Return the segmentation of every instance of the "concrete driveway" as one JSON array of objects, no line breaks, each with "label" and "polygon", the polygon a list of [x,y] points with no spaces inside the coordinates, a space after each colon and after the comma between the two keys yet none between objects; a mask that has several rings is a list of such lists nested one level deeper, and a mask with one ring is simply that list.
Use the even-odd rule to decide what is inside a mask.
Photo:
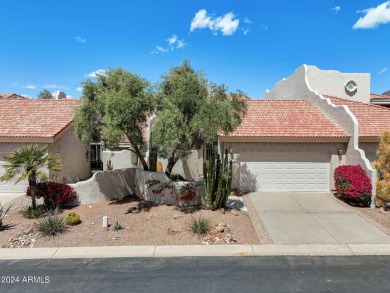
[{"label": "concrete driveway", "polygon": [[341,205],[338,201],[332,194],[318,193],[276,192],[254,192],[249,195],[265,227],[275,244],[381,244],[390,243],[390,238],[385,234],[375,227],[367,222],[353,211]]},{"label": "concrete driveway", "polygon": [[[25,196],[25,193],[0,193],[0,204],[6,208],[12,204],[12,208],[17,208],[25,206],[31,205],[31,198]],[[43,199],[37,199],[37,203],[39,204],[43,202]]]}]

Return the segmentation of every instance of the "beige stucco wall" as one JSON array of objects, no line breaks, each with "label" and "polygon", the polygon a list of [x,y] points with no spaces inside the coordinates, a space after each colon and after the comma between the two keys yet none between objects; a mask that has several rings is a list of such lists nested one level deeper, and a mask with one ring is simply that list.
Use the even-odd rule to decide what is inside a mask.
[{"label": "beige stucco wall", "polygon": [[90,167],[90,163],[89,158],[86,153],[87,151],[85,144],[79,140],[74,132],[73,128],[70,124],[67,129],[64,130],[55,138],[54,143],[49,145],[49,153],[58,153],[61,155],[62,165],[62,172],[50,174],[53,179],[58,182],[64,182],[67,178],[71,181],[77,181],[85,179],[89,177],[91,172]]},{"label": "beige stucco wall", "polygon": [[[307,70],[306,75],[311,86],[314,90],[321,94],[334,96],[355,101],[358,101],[366,103],[370,103],[370,74],[366,73],[342,73],[338,71],[334,70],[321,70],[315,66],[307,66]],[[345,84],[351,80],[357,83],[357,90],[355,94],[349,95],[345,90]]]},{"label": "beige stucco wall", "polygon": [[364,151],[366,156],[369,160],[371,163],[376,160],[378,159],[377,150],[379,146],[379,144],[378,143],[360,142],[359,143],[360,148]]},{"label": "beige stucco wall", "polygon": [[132,165],[131,158],[131,150],[113,151],[107,149],[107,150],[103,151],[102,154],[103,169],[104,171],[108,170],[107,165],[107,161],[111,160],[112,167],[113,169],[111,170],[115,170],[127,168],[134,168],[138,166]]},{"label": "beige stucco wall", "polygon": [[[180,159],[175,165],[172,172],[180,175],[187,179],[192,179],[200,177],[203,173],[203,163],[202,152],[194,150],[191,154],[186,160]],[[115,151],[106,150],[102,152],[103,170],[107,170],[107,161],[111,159],[113,170],[116,170],[126,168],[133,168],[137,166],[132,165],[131,160],[131,154],[129,150]],[[165,171],[168,161],[167,159],[159,158],[158,157],[158,161],[162,163],[164,172]],[[143,167],[140,164],[138,167]]]},{"label": "beige stucco wall", "polygon": [[[22,143],[2,143],[4,142],[0,143],[0,160],[5,156],[9,155],[12,152],[20,147],[29,145],[30,144]],[[45,146],[47,144],[37,144],[41,147]]]},{"label": "beige stucco wall", "polygon": [[270,153],[300,154],[303,153],[325,153],[329,154],[330,172],[330,177],[329,188],[334,190],[333,174],[335,169],[342,164],[345,164],[345,155],[340,159],[338,155],[338,150],[342,150],[344,155],[346,151],[346,143],[289,143],[283,142],[277,143],[257,142],[221,142],[220,145],[221,150],[233,148],[234,165],[233,188],[240,188],[239,177],[240,179],[240,154],[253,152]]},{"label": "beige stucco wall", "polygon": [[[187,159],[180,159],[175,165],[172,171],[174,173],[179,174],[185,178],[188,179],[192,179],[197,178],[203,175],[203,161],[202,152],[200,151],[194,150],[191,154]],[[163,166],[163,170],[165,171],[168,161],[167,159],[159,158],[157,160],[161,162]]]},{"label": "beige stucco wall", "polygon": [[[376,194],[376,183],[377,175],[376,170],[372,168],[370,161],[367,159],[363,150],[359,148],[359,143],[358,122],[356,118],[347,106],[336,106],[328,99],[322,95],[324,88],[316,88],[313,86],[319,86],[321,80],[313,78],[313,75],[315,71],[311,66],[304,65],[299,68],[289,77],[278,82],[272,91],[265,93],[265,99],[280,99],[284,100],[299,99],[309,100],[314,105],[326,116],[342,129],[349,134],[350,138],[346,151],[346,164],[355,165],[361,165],[371,179],[371,182],[373,187],[372,192],[375,197]],[[328,86],[332,87],[332,84],[328,82]]]}]

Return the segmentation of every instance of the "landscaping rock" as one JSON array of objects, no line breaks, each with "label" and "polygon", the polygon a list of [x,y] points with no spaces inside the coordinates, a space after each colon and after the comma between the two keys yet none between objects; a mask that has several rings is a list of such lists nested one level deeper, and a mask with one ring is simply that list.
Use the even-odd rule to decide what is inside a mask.
[{"label": "landscaping rock", "polygon": [[224,208],[220,208],[219,211],[221,214],[225,214],[225,209]]},{"label": "landscaping rock", "polygon": [[180,231],[177,230],[172,228],[168,228],[168,231],[167,231],[169,235],[175,235],[179,233]]},{"label": "landscaping rock", "polygon": [[238,216],[240,214],[235,210],[233,209],[229,212],[235,216]]},{"label": "landscaping rock", "polygon": [[127,209],[125,213],[125,214],[132,213],[133,210],[137,208],[135,207],[131,207]]},{"label": "landscaping rock", "polygon": [[7,248],[13,248],[34,247],[34,244],[36,240],[35,237],[39,234],[34,234],[32,228],[29,228],[19,232],[17,237],[10,238],[7,245],[4,246]]},{"label": "landscaping rock", "polygon": [[215,228],[217,232],[224,232],[224,227],[219,225]]}]

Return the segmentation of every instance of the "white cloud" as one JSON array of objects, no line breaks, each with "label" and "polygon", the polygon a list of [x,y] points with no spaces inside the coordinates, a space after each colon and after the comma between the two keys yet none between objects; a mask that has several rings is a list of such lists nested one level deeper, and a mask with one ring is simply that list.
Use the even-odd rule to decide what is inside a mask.
[{"label": "white cloud", "polygon": [[76,36],[75,39],[76,41],[82,43],[86,43],[86,39],[79,37],[81,36]]},{"label": "white cloud", "polygon": [[81,92],[82,92],[83,88],[80,86],[76,88],[76,91]]},{"label": "white cloud", "polygon": [[174,33],[172,36],[166,39],[167,44],[168,48],[166,48],[162,46],[157,45],[155,49],[155,50],[152,51],[151,54],[155,54],[166,53],[170,50],[172,51],[176,49],[180,49],[185,47],[188,44],[186,43],[185,43],[183,39],[180,40]]},{"label": "white cloud", "polygon": [[388,69],[388,67],[386,67],[384,68],[378,72],[378,74],[382,74],[386,72]]},{"label": "white cloud", "polygon": [[268,30],[269,26],[268,28],[268,25],[266,25],[258,27],[263,30]]},{"label": "white cloud", "polygon": [[359,18],[359,20],[353,25],[353,29],[370,29],[375,28],[382,24],[390,23],[390,1],[387,1],[382,4],[378,5],[377,7],[365,9],[357,12],[360,13],[365,13],[365,16]]},{"label": "white cloud", "polygon": [[155,50],[152,51],[151,54],[156,54],[165,53],[169,51],[169,50],[161,46],[156,46]]},{"label": "white cloud", "polygon": [[49,84],[45,85],[42,87],[47,89],[50,88],[54,89],[65,90],[69,89],[68,87],[60,85],[54,84]]},{"label": "white cloud", "polygon": [[22,85],[22,88],[27,89],[36,89],[37,87],[37,85],[32,84],[28,84],[26,85]]},{"label": "white cloud", "polygon": [[248,24],[252,24],[252,22],[249,18],[245,17],[244,19],[244,23]]},{"label": "white cloud", "polygon": [[336,14],[341,10],[341,7],[340,6],[336,6],[332,8],[329,10],[334,11],[335,15]]},{"label": "white cloud", "polygon": [[33,98],[27,94],[21,94],[21,96],[28,98]]},{"label": "white cloud", "polygon": [[244,36],[248,34],[250,30],[249,29],[245,29],[247,30],[244,30],[243,35],[244,33]]},{"label": "white cloud", "polygon": [[100,69],[97,70],[88,74],[87,75],[87,76],[92,78],[96,78],[100,75],[106,76],[104,75],[106,75],[106,70]]},{"label": "white cloud", "polygon": [[168,38],[167,41],[169,45],[173,45],[177,40],[178,39],[176,35],[174,34],[173,33],[172,37]]},{"label": "white cloud", "polygon": [[230,12],[221,17],[213,18],[207,15],[207,11],[204,9],[202,9],[197,12],[192,20],[190,28],[191,32],[197,29],[203,29],[208,28],[212,31],[215,36],[219,30],[223,35],[227,36],[235,33],[238,28],[239,24],[239,19],[235,19],[235,16],[233,12]]},{"label": "white cloud", "polygon": [[14,82],[16,83],[12,83],[11,86],[13,87],[19,85],[19,82]]}]

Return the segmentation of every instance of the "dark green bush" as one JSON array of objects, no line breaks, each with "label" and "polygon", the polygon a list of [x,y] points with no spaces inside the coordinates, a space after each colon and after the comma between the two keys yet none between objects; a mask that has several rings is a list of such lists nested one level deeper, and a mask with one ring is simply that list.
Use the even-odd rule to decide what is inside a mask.
[{"label": "dark green bush", "polygon": [[181,174],[171,173],[169,177],[172,181],[185,181],[185,178],[180,175]]},{"label": "dark green bush", "polygon": [[37,206],[37,207],[34,211],[31,206],[29,206],[20,211],[20,212],[24,218],[30,219],[34,219],[38,218],[47,211],[45,209],[43,206]]}]

